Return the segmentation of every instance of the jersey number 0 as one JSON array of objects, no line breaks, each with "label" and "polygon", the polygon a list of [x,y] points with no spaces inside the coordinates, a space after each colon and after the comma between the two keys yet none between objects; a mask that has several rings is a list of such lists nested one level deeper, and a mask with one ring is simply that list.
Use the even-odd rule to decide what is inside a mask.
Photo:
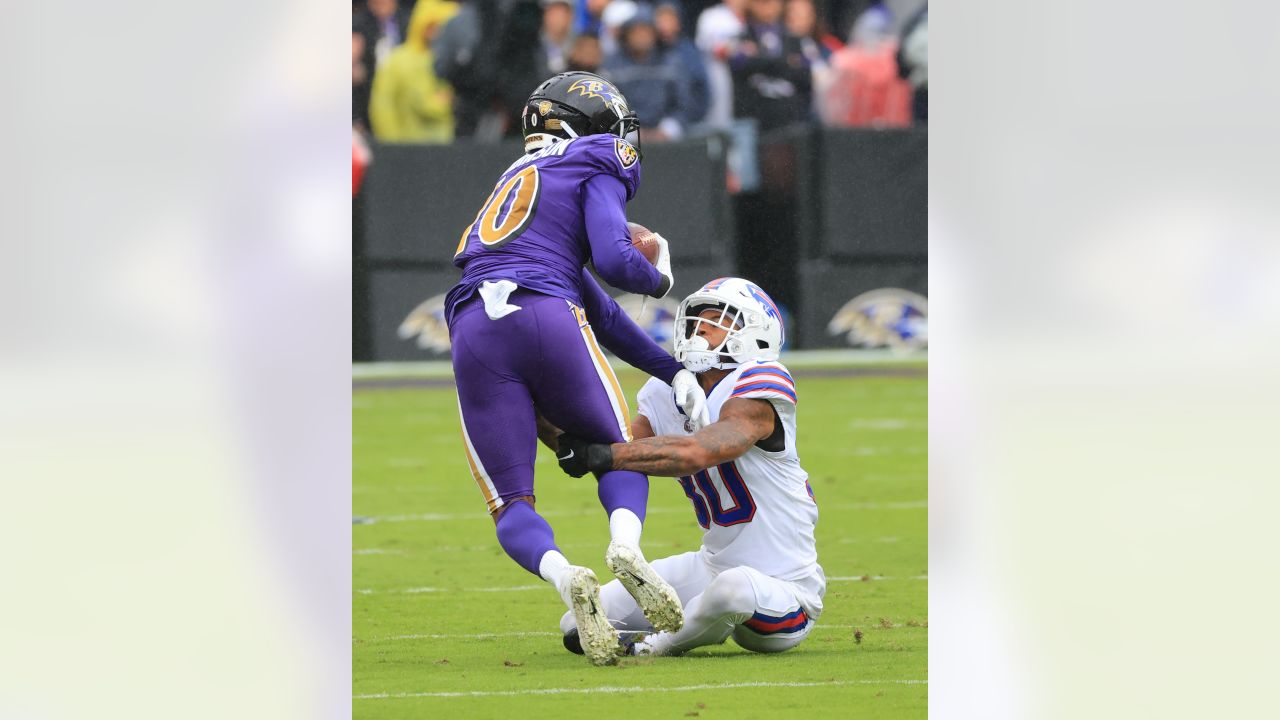
[{"label": "jersey number 0", "polygon": [[504,182],[499,184],[482,206],[475,219],[462,233],[455,256],[463,252],[468,238],[473,229],[477,231],[478,237],[485,247],[492,248],[500,246],[520,235],[527,228],[535,213],[540,196],[541,184],[537,165],[529,165]]}]

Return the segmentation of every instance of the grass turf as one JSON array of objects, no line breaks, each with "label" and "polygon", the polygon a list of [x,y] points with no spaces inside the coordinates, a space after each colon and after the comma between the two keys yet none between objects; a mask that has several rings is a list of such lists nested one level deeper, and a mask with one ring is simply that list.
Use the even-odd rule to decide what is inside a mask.
[{"label": "grass turf", "polygon": [[[561,648],[557,622],[564,609],[555,591],[508,559],[498,546],[480,494],[464,463],[453,388],[355,389],[353,400],[353,508],[367,523],[353,526],[353,715],[358,718],[607,718],[630,712],[651,717],[748,718],[782,714],[806,717],[924,717],[927,710],[927,385],[922,364],[919,375],[827,377],[795,371],[799,395],[799,450],[822,514],[817,529],[819,559],[829,579],[824,613],[807,640],[786,654],[763,656],[745,652],[731,641],[677,658],[630,658],[611,668],[596,668]],[[551,454],[540,447],[537,468],[538,506],[555,528],[557,541],[571,561],[592,567],[604,582],[611,577],[602,560],[609,533],[590,478],[575,480],[560,473]],[[698,548],[701,530],[676,480],[653,477],[643,546],[650,559]],[[619,373],[630,399],[644,379],[635,372]]]}]

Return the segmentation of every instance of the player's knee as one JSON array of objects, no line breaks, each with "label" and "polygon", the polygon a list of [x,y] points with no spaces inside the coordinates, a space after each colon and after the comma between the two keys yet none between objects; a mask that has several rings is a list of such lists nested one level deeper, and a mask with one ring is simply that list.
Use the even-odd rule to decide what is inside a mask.
[{"label": "player's knee", "polygon": [[754,587],[747,572],[741,568],[732,568],[721,573],[709,584],[703,595],[703,605],[718,613],[751,613],[755,611],[756,600]]}]

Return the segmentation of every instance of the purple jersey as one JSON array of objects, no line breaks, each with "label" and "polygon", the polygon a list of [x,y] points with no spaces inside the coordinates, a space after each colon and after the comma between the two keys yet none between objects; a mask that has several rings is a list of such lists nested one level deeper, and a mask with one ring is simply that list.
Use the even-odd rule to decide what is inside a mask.
[{"label": "purple jersey", "polygon": [[462,278],[446,297],[446,317],[452,318],[457,305],[471,296],[482,281],[507,279],[524,288],[586,306],[583,268],[589,261],[608,284],[632,293],[664,295],[666,279],[632,246],[625,216],[625,204],[637,193],[641,167],[634,147],[624,140],[608,135],[593,135],[559,142],[521,157],[502,174],[494,190],[460,240],[453,262],[464,271]]}]

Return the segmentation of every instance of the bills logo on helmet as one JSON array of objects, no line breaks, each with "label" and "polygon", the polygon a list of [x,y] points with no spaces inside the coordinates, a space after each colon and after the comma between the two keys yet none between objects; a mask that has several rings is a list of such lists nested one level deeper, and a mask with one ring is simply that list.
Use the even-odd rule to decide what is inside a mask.
[{"label": "bills logo on helmet", "polygon": [[830,335],[845,335],[849,345],[874,348],[885,347],[897,350],[918,350],[928,346],[928,303],[924,296],[903,289],[885,288],[867,292],[855,297],[842,306],[829,323],[827,330]]},{"label": "bills logo on helmet", "polygon": [[441,294],[430,298],[421,303],[408,314],[399,326],[397,333],[401,340],[409,340],[416,337],[416,344],[419,348],[439,353],[446,353],[450,351],[451,343],[444,311],[446,294]]},{"label": "bills logo on helmet", "polygon": [[615,153],[620,163],[624,169],[629,168],[635,164],[638,159],[638,154],[636,150],[630,143],[623,139],[615,139]]}]

